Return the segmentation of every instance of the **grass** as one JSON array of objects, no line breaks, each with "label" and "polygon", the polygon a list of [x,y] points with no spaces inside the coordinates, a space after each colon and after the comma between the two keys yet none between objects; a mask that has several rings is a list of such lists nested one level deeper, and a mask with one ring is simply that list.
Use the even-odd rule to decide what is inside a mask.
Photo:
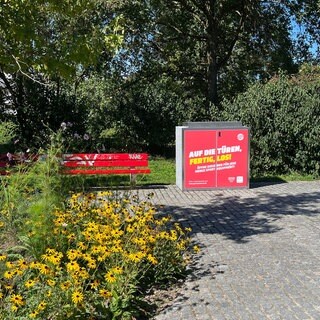
[{"label": "grass", "polygon": [[[175,170],[175,159],[154,158],[150,160],[151,174],[141,178],[138,184],[162,184],[167,185],[176,183]],[[278,182],[301,181],[311,181],[319,179],[311,175],[304,175],[294,172],[289,174],[283,175],[268,175],[253,177],[249,180],[252,182]]]},{"label": "grass", "polygon": [[151,170],[151,174],[145,176],[140,179],[138,179],[138,183],[143,185],[150,184],[158,184],[162,185],[175,184],[176,179],[175,172],[175,159],[174,159],[155,158],[157,159],[152,159],[149,161],[149,165]]},{"label": "grass", "polygon": [[[158,185],[171,185],[176,183],[175,170],[175,159],[168,159],[156,157],[151,157],[149,161],[149,166],[151,170],[151,174],[141,175],[137,175],[137,186]],[[68,177],[72,183],[72,185],[76,185],[79,189],[83,188],[84,189],[95,187],[101,188],[112,187],[117,187],[121,186],[128,187],[130,186],[130,179],[129,175],[111,175],[107,176],[72,176]],[[296,173],[292,173],[287,175],[273,175],[255,176],[250,179],[251,183],[259,182],[282,183],[293,181],[310,181],[320,179],[310,175],[303,175]]]},{"label": "grass", "polygon": [[292,172],[294,173],[283,175],[267,175],[256,177],[254,177],[249,180],[252,182],[281,182],[300,181],[312,181],[320,179],[316,177],[311,175],[304,175],[297,173]]},{"label": "grass", "polygon": [[[175,184],[175,159],[153,158],[149,159],[149,166],[151,170],[151,174],[137,175],[136,182],[137,186],[156,185],[164,185]],[[70,185],[76,186],[76,189],[86,189],[95,187],[99,188],[114,187],[120,187],[118,186],[129,187],[130,185],[130,175],[111,175],[89,176],[84,176],[71,176],[66,178],[70,180]]]},{"label": "grass", "polygon": [[[149,166],[151,170],[150,174],[137,176],[137,186],[158,185],[170,185],[176,183],[175,170],[175,159],[156,158],[152,157],[149,161]],[[109,176],[81,177],[83,185],[86,187],[100,187],[102,188],[107,187],[130,186],[130,179],[128,175],[111,175]],[[267,175],[250,178],[251,183],[259,182],[282,183],[293,181],[310,181],[318,179],[311,175],[303,175],[296,173],[292,173],[287,175]]]}]

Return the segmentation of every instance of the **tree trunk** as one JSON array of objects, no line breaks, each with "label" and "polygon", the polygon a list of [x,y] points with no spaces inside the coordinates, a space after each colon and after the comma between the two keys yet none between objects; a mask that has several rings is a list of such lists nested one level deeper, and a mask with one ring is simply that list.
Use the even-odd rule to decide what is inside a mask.
[{"label": "tree trunk", "polygon": [[217,59],[218,49],[217,50],[218,43],[218,39],[217,35],[218,31],[218,25],[216,19],[215,5],[215,1],[210,0],[207,4],[208,5],[207,16],[207,60],[208,65],[207,70],[207,85],[208,83],[207,92],[208,107],[211,104],[217,105],[219,100],[218,95],[218,63]]},{"label": "tree trunk", "polygon": [[209,52],[210,56],[209,61],[208,72],[207,76],[208,86],[208,94],[207,99],[208,97],[208,102],[212,104],[217,105],[219,101],[218,98],[218,68],[215,55],[214,52]]}]

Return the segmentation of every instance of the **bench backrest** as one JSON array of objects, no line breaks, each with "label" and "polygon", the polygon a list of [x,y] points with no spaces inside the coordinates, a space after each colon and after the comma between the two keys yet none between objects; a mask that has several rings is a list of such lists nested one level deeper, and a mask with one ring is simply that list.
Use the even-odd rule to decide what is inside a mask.
[{"label": "bench backrest", "polygon": [[[97,154],[89,153],[91,154],[81,153],[75,154],[63,154],[61,157],[61,164],[62,168],[61,173],[70,174],[127,174],[150,173],[150,169],[148,167],[148,154],[144,153],[119,153]],[[35,161],[38,157],[34,156],[29,159],[22,159],[14,155],[10,162],[7,155],[0,155],[0,175],[11,173],[5,168],[8,166],[14,166],[20,163]]]},{"label": "bench backrest", "polygon": [[62,165],[65,167],[144,167],[148,166],[148,154],[142,153],[126,153],[104,154],[85,154],[64,154],[62,157]]}]

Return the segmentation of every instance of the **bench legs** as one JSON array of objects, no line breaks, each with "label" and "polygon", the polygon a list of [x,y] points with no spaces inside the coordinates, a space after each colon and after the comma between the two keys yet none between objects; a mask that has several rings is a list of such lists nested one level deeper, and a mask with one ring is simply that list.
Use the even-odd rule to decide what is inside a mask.
[{"label": "bench legs", "polygon": [[136,184],[136,174],[132,174],[131,172],[130,177],[130,182],[131,186],[135,186]]}]

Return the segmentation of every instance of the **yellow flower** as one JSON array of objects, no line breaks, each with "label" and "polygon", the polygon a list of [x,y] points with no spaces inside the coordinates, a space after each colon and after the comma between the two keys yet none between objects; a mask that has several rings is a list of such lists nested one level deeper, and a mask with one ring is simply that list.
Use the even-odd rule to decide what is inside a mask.
[{"label": "yellow flower", "polygon": [[180,250],[185,250],[186,248],[186,241],[185,240],[181,240],[180,242],[176,244],[177,249]]},{"label": "yellow flower", "polygon": [[13,274],[18,275],[22,275],[23,274],[23,270],[18,269],[16,269],[12,271],[15,273]]},{"label": "yellow flower", "polygon": [[25,303],[22,296],[18,294],[13,294],[10,298],[10,300],[13,304],[17,306],[21,306],[25,304]]},{"label": "yellow flower", "polygon": [[48,275],[50,273],[50,269],[48,265],[40,263],[38,266],[40,273],[44,275]]},{"label": "yellow flower", "polygon": [[38,314],[38,312],[36,311],[34,311],[29,314],[29,318],[33,319],[37,318]]},{"label": "yellow flower", "polygon": [[109,271],[105,276],[106,281],[110,283],[112,283],[116,282],[116,278],[114,273],[111,271]]},{"label": "yellow flower", "polygon": [[145,254],[141,252],[136,252],[138,253],[130,253],[128,256],[129,260],[130,260],[134,262],[140,262],[145,256]]},{"label": "yellow flower", "polygon": [[48,285],[52,287],[55,286],[56,283],[57,282],[51,279],[48,279],[47,282]]},{"label": "yellow flower", "polygon": [[129,216],[124,220],[129,223],[134,221],[134,217],[130,216]]},{"label": "yellow flower", "polygon": [[[100,263],[101,262],[107,259],[111,254],[111,252],[107,251],[105,252],[100,256],[97,257],[97,259]],[[121,252],[122,251],[122,247],[120,251],[119,249],[117,252]]]},{"label": "yellow flower", "polygon": [[70,260],[74,260],[78,258],[81,254],[81,252],[77,250],[73,249],[71,249],[67,251],[67,255],[69,259]]},{"label": "yellow flower", "polygon": [[42,255],[42,258],[46,261],[51,263],[57,266],[58,265],[59,265],[61,260],[63,256],[63,254],[62,253],[50,248],[49,247],[46,251],[46,254]]},{"label": "yellow flower", "polygon": [[112,293],[107,290],[103,289],[99,290],[100,297],[101,296],[104,298],[108,298],[112,297]]},{"label": "yellow flower", "polygon": [[12,305],[11,308],[12,311],[15,312],[18,310],[18,306],[16,305]]},{"label": "yellow flower", "polygon": [[69,287],[70,289],[71,283],[70,281],[66,281],[60,284],[60,288],[64,291],[68,290]]},{"label": "yellow flower", "polygon": [[78,242],[78,244],[77,244],[79,248],[79,249],[84,250],[88,249],[87,248],[87,245],[83,242]]},{"label": "yellow flower", "polygon": [[84,279],[88,279],[90,276],[88,272],[87,272],[85,268],[81,268],[81,269],[78,274],[80,278]]},{"label": "yellow flower", "polygon": [[1,291],[0,293],[0,299],[4,298],[3,297],[3,293]]},{"label": "yellow flower", "polygon": [[115,244],[111,249],[112,252],[123,252],[123,249],[121,245],[119,244]]},{"label": "yellow flower", "polygon": [[61,226],[63,224],[63,220],[64,219],[58,218],[53,221],[55,226]]},{"label": "yellow flower", "polygon": [[115,273],[113,274],[123,274],[123,269],[120,267],[119,266],[112,268],[111,271]]},{"label": "yellow flower", "polygon": [[48,254],[55,254],[57,251],[55,249],[51,248],[47,248],[46,251]]},{"label": "yellow flower", "polygon": [[101,251],[101,246],[93,246],[91,251],[92,253],[92,254],[96,255],[100,253]]},{"label": "yellow flower", "polygon": [[171,230],[170,233],[169,239],[172,241],[176,241],[178,238],[177,232],[175,230]]},{"label": "yellow flower", "polygon": [[82,233],[86,240],[88,241],[92,240],[93,236],[92,236],[91,232],[90,232],[86,230],[87,231],[83,231]]},{"label": "yellow flower", "polygon": [[2,261],[6,260],[7,256],[3,254],[0,254],[0,261]]},{"label": "yellow flower", "polygon": [[11,261],[7,261],[6,263],[6,267],[9,269],[11,269],[15,267],[15,263]]},{"label": "yellow flower", "polygon": [[94,259],[90,259],[89,261],[88,259],[88,264],[87,262],[88,268],[93,269],[95,269],[97,265],[95,260]]},{"label": "yellow flower", "polygon": [[31,279],[27,280],[25,283],[25,287],[28,288],[28,289],[33,287],[36,283],[36,281]]},{"label": "yellow flower", "polygon": [[164,231],[163,231],[159,233],[158,236],[160,239],[165,239],[169,240],[170,238],[170,236],[168,232]]},{"label": "yellow flower", "polygon": [[37,309],[38,311],[42,311],[45,310],[47,303],[43,301],[41,301],[38,306]]},{"label": "yellow flower", "polygon": [[90,285],[92,289],[97,289],[100,283],[99,282],[96,278]]},{"label": "yellow flower", "polygon": [[62,257],[63,259],[63,254],[61,253],[57,253],[53,255],[52,255],[49,260],[52,263],[57,266],[60,264]]},{"label": "yellow flower", "polygon": [[34,261],[30,263],[29,267],[35,269],[39,269],[40,265],[40,264],[41,263],[37,262]]},{"label": "yellow flower", "polygon": [[150,254],[148,254],[147,258],[149,262],[153,264],[154,265],[156,265],[158,262],[156,258]]},{"label": "yellow flower", "polygon": [[78,304],[82,302],[84,297],[82,292],[78,291],[74,291],[72,294],[72,300],[74,304]]},{"label": "yellow flower", "polygon": [[142,238],[133,238],[132,242],[141,246],[144,246],[146,243],[146,241]]},{"label": "yellow flower", "polygon": [[4,284],[4,288],[9,291],[13,289],[13,286],[11,285],[6,284],[5,286]]},{"label": "yellow flower", "polygon": [[5,271],[4,276],[4,278],[9,279],[14,278],[12,277],[16,274],[12,271],[8,270],[9,271]]},{"label": "yellow flower", "polygon": [[119,238],[123,235],[124,231],[120,230],[112,230],[111,234],[112,234],[113,237],[118,238]]},{"label": "yellow flower", "polygon": [[196,253],[200,252],[200,248],[196,245],[193,247],[193,251]]},{"label": "yellow flower", "polygon": [[24,259],[20,259],[18,262],[18,266],[19,266],[21,270],[26,270],[28,268],[28,264],[27,263]]},{"label": "yellow flower", "polygon": [[74,241],[76,237],[77,236],[73,233],[70,233],[67,237],[70,242]]},{"label": "yellow flower", "polygon": [[76,261],[72,261],[68,263],[67,264],[67,268],[68,272],[76,272],[80,271],[80,267],[78,263]]}]

